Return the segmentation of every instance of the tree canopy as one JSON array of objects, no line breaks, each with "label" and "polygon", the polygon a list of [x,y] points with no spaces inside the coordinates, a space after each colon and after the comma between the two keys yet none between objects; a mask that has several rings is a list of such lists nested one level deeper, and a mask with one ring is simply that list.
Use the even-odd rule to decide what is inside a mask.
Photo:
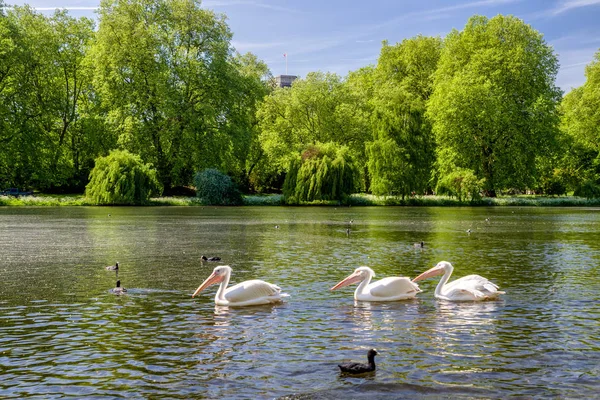
[{"label": "tree canopy", "polygon": [[555,84],[559,60],[540,32],[513,16],[471,17],[462,31],[454,30],[443,38],[418,35],[395,44],[383,42],[377,63],[342,75],[318,71],[296,79],[290,88],[276,88],[267,64],[251,53],[241,54],[234,49],[226,16],[209,11],[197,0],[101,0],[97,28],[91,19],[71,17],[65,9],[46,16],[27,6],[0,8],[0,183],[6,187],[34,188],[44,191],[82,192],[89,182],[96,161],[119,150],[156,169],[156,178],[167,194],[189,193],[199,170],[218,170],[242,191],[283,191],[288,199],[303,201],[344,198],[351,190],[404,196],[437,190],[466,199],[507,190],[532,190],[549,194],[575,193],[600,194],[600,89],[600,52],[586,70],[587,82],[564,97]]},{"label": "tree canopy", "polygon": [[431,124],[425,116],[427,101],[431,95],[433,83],[432,75],[436,70],[442,46],[441,38],[419,36],[411,39],[406,39],[397,45],[391,46],[384,42],[375,72],[375,82],[372,100],[373,108],[372,124],[373,128],[373,142],[367,143],[368,165],[371,181],[371,189],[373,193],[382,195],[397,194],[404,196],[414,192],[424,193],[428,187],[435,158],[435,139],[431,131]]},{"label": "tree canopy", "polygon": [[432,120],[437,143],[437,161],[440,175],[448,174],[455,166],[470,169],[480,178],[484,178],[487,194],[494,196],[498,188],[514,188],[523,189],[534,184],[537,175],[536,160],[540,157],[550,154],[556,139],[558,120],[557,106],[562,93],[555,85],[555,79],[558,68],[558,60],[551,47],[546,44],[541,34],[516,17],[499,15],[491,19],[480,16],[472,17],[462,32],[454,30],[445,39],[444,46],[434,78],[434,91],[428,102],[427,116]]},{"label": "tree canopy", "polygon": [[570,140],[571,145],[568,149],[568,156],[563,161],[568,169],[575,178],[577,189],[587,188],[583,192],[591,193],[593,197],[600,196],[600,51],[595,54],[594,59],[586,68],[586,82],[580,87],[573,90],[563,98],[562,106],[563,116],[561,127]]}]

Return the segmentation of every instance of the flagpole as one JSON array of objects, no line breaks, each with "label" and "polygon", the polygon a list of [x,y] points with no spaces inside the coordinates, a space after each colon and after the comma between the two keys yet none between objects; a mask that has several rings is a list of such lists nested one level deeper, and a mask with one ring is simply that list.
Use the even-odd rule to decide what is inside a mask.
[{"label": "flagpole", "polygon": [[285,53],[286,67],[286,76],[288,73],[288,60],[287,53]]}]

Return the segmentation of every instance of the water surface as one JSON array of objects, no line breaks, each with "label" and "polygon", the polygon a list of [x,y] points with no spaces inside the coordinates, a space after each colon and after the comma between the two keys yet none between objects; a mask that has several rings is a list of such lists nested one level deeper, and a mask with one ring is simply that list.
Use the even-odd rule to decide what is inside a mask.
[{"label": "water surface", "polygon": [[[600,214],[597,209],[549,208],[421,208],[399,207],[319,208],[251,207],[43,208],[0,208],[0,397],[5,398],[267,398],[475,398],[537,397],[594,398],[600,390]],[[388,276],[415,276],[442,260],[453,262],[456,277],[474,273],[487,277],[507,292],[499,301],[476,303],[447,303],[432,298],[437,279],[420,282],[423,291],[416,300],[390,303],[354,303],[352,286],[332,293],[328,289],[363,264],[372,267],[380,278]],[[214,306],[214,286],[192,299],[191,294],[217,264],[200,262],[200,255],[219,256],[233,268],[232,283],[257,278],[278,284],[291,296],[281,305],[231,309]],[[377,374],[365,377],[348,377],[338,374],[337,362],[365,359],[368,348],[379,350]],[[108,290],[115,286],[116,274],[103,268],[120,261],[119,279],[128,290],[127,296],[114,296]],[[425,249],[414,249],[413,242],[425,241]]]}]

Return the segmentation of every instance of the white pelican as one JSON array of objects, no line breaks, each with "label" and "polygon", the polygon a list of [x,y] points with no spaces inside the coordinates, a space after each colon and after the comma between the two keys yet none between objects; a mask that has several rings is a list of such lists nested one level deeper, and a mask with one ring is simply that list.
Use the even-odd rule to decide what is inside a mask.
[{"label": "white pelican", "polygon": [[498,286],[482,276],[476,275],[469,275],[458,279],[448,284],[446,284],[454,269],[451,263],[445,261],[441,261],[434,267],[426,271],[413,279],[413,283],[433,276],[444,274],[435,290],[435,297],[439,299],[454,301],[476,301],[493,299],[506,292],[498,291]]},{"label": "white pelican", "polygon": [[216,283],[220,283],[220,286],[215,296],[215,304],[221,306],[244,306],[261,305],[280,302],[287,294],[281,293],[281,289],[276,285],[260,280],[248,280],[227,288],[230,278],[232,270],[230,266],[217,266],[212,273],[197,289],[192,296],[193,298],[200,292],[209,286]]},{"label": "white pelican", "polygon": [[394,301],[414,298],[420,290],[417,284],[411,282],[410,278],[404,277],[388,277],[373,283],[370,283],[375,274],[371,268],[364,266],[358,268],[349,276],[334,286],[329,290],[334,290],[355,283],[361,282],[355,291],[354,296],[354,300],[365,301]]}]

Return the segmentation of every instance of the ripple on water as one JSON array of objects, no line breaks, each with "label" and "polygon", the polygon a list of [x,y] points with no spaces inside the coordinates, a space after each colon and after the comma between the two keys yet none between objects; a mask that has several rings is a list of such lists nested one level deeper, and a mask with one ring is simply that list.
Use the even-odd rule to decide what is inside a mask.
[{"label": "ripple on water", "polygon": [[[0,228],[0,254],[7,255],[0,273],[3,289],[0,300],[0,397],[26,398],[95,397],[192,398],[313,398],[317,399],[415,397],[423,398],[594,397],[599,388],[600,297],[598,215],[576,210],[549,210],[455,209],[401,208],[279,209],[111,209],[112,219],[106,223],[104,210],[80,208],[66,211],[0,210],[0,223],[19,229],[10,236]],[[361,265],[371,266],[379,276],[414,276],[444,258],[454,263],[456,278],[475,272],[491,279],[507,292],[500,301],[460,304],[434,301],[435,279],[419,283],[424,291],[415,300],[383,304],[354,302],[352,287],[333,292],[328,289]],[[217,254],[234,268],[232,283],[257,277],[277,284],[291,296],[281,305],[235,309],[213,305],[214,287],[192,300],[190,295],[215,266],[198,263],[200,254]],[[365,378],[340,376],[337,364],[346,360],[365,361],[367,348],[378,348],[377,373]],[[107,292],[116,282],[102,267],[117,260],[124,266],[118,275],[129,294],[117,297]],[[424,239],[428,246],[417,252],[411,244]],[[345,232],[349,219],[355,219],[349,236]]]}]

